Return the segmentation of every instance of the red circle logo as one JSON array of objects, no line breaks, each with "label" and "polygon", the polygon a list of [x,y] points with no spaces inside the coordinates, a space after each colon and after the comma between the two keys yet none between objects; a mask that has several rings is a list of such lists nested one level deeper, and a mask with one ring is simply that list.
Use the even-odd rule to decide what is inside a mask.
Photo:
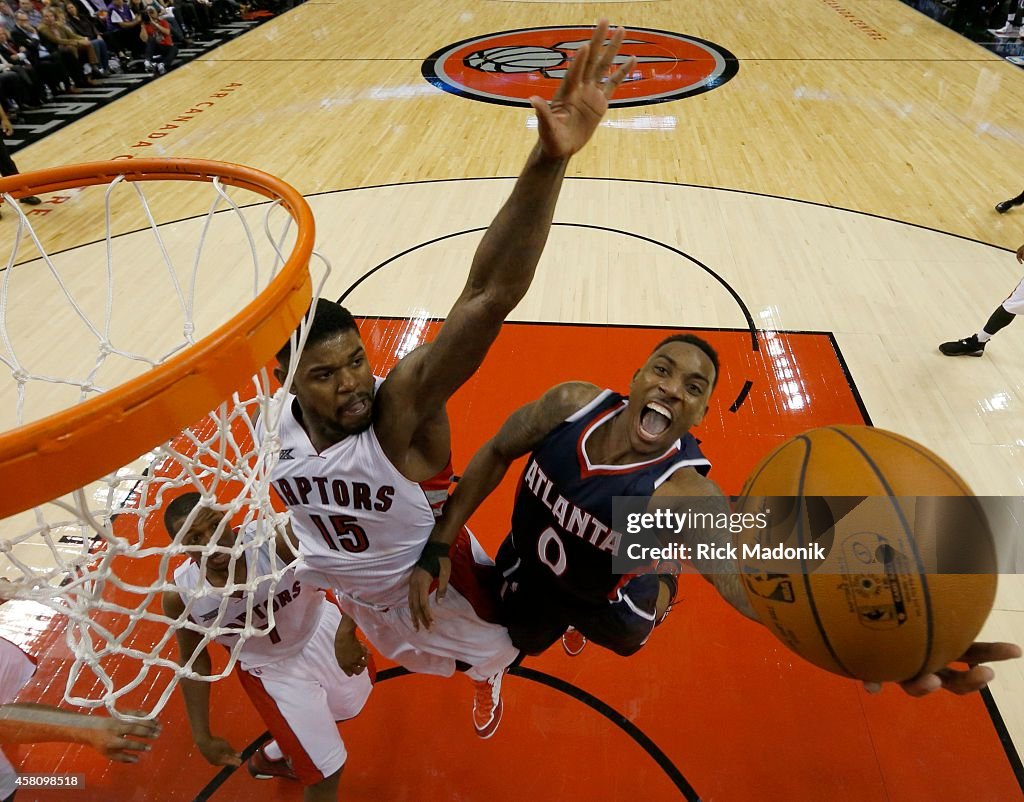
[{"label": "red circle logo", "polygon": [[[551,100],[576,51],[591,39],[593,26],[559,26],[522,29],[493,33],[451,44],[437,51],[424,61],[421,71],[425,79],[444,91],[481,101],[508,105],[529,106],[528,97],[535,95]],[[634,55],[638,63],[610,101],[612,108],[659,103],[694,95],[716,88],[732,78],[738,70],[738,61],[731,53],[714,43],[672,32],[643,28],[627,28],[625,39],[615,62],[621,64]]]}]

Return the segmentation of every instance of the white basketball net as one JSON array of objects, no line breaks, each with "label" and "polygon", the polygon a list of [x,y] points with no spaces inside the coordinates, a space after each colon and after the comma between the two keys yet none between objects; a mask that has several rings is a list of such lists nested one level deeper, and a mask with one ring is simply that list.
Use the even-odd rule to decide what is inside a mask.
[{"label": "white basketball net", "polygon": [[[13,604],[41,604],[67,619],[66,640],[74,660],[66,681],[65,700],[86,707],[104,707],[120,717],[154,716],[165,706],[179,678],[219,680],[230,672],[247,637],[267,634],[274,626],[272,605],[267,604],[269,619],[252,615],[262,596],[272,595],[287,565],[277,559],[263,576],[251,570],[244,584],[204,590],[222,596],[217,617],[199,625],[190,616],[195,596],[184,592],[185,614],[173,621],[161,613],[160,595],[184,590],[174,584],[174,568],[192,556],[203,570],[210,554],[228,551],[234,564],[271,541],[282,516],[271,505],[270,473],[278,451],[277,431],[286,396],[265,369],[202,420],[123,468],[50,503],[0,521],[0,574],[13,581]],[[180,190],[180,182],[128,183],[119,178],[109,186],[80,191],[73,199],[85,207],[88,193],[103,193],[106,239],[63,253],[45,247],[45,223],[32,224],[16,200],[3,196],[19,218],[8,261],[0,282],[0,359],[11,381],[0,389],[4,428],[13,428],[103,391],[191,346],[259,294],[282,267],[295,235],[292,217],[275,201],[213,181],[214,198],[204,216],[159,226],[153,209],[167,206],[160,194]],[[183,491],[200,491],[203,505],[226,513],[221,527],[254,525],[255,535],[228,548],[216,545],[187,549],[181,542],[199,507],[171,537],[164,529],[163,508]],[[235,636],[225,667],[207,679],[191,670],[196,655],[184,655],[180,666],[174,634],[182,626],[200,634],[202,648],[227,631]],[[246,619],[241,629],[222,620],[231,593],[259,588],[259,594],[246,594]],[[39,305],[50,311],[54,343],[39,348]],[[26,326],[25,305],[35,310],[37,327]],[[292,340],[293,353],[300,352],[305,329]],[[122,201],[134,194],[140,204],[127,209]],[[263,238],[252,232],[261,217]]]}]

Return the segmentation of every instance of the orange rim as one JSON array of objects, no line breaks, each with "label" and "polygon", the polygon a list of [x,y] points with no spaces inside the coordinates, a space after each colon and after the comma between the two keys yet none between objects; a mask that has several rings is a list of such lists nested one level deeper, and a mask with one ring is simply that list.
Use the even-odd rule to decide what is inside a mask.
[{"label": "orange rim", "polygon": [[0,435],[0,486],[7,489],[0,497],[0,519],[64,495],[131,462],[141,454],[190,425],[222,403],[252,375],[266,365],[296,327],[311,303],[312,289],[308,266],[315,235],[315,222],[309,205],[298,191],[275,176],[244,166],[198,159],[143,159],[87,163],[0,178],[0,192],[16,197],[109,183],[121,175],[128,181],[179,180],[207,182],[218,176],[224,184],[240,187],[281,202],[298,225],[295,248],[276,277],[261,294],[236,315],[188,349],[155,368],[81,404]]}]

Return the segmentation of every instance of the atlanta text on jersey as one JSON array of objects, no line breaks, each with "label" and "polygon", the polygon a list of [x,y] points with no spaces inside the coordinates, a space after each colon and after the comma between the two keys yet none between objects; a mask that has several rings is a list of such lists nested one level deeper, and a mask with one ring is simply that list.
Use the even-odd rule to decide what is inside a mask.
[{"label": "atlanta text on jersey", "polygon": [[602,550],[618,556],[622,536],[620,532],[610,529],[596,518],[556,492],[552,482],[540,467],[535,459],[531,459],[524,477],[525,486],[547,507],[551,510],[564,532],[577,536]]}]

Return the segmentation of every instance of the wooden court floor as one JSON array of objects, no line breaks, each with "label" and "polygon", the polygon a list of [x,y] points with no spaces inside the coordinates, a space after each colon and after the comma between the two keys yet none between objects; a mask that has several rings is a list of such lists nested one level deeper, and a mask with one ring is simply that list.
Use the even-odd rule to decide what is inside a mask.
[{"label": "wooden court floor", "polygon": [[[712,413],[698,432],[722,488],[733,493],[762,454],[788,435],[829,422],[870,422],[920,440],[950,462],[980,494],[1019,496],[1024,481],[1024,323],[1004,330],[981,360],[944,360],[934,346],[975,331],[1024,273],[1011,254],[1024,240],[1024,211],[998,216],[991,205],[1018,192],[1024,73],[894,0],[776,2],[692,7],[664,1],[600,4],[478,0],[456,3],[309,2],[18,154],[20,169],[121,156],[199,156],[250,164],[281,176],[309,196],[318,219],[318,246],[334,265],[325,290],[364,317],[364,333],[381,370],[410,339],[420,341],[458,293],[479,235],[501,203],[535,136],[528,109],[470,100],[439,90],[422,79],[422,60],[449,44],[503,30],[591,23],[601,14],[629,27],[676,32],[718,44],[738,59],[737,74],[713,90],[669,102],[614,109],[588,149],[571,163],[552,238],[534,285],[482,371],[458,396],[452,407],[456,469],[513,408],[555,381],[574,378],[620,388],[664,329],[699,330],[722,350],[724,369]],[[468,683],[385,673],[362,717],[342,727],[352,758],[342,783],[343,799],[621,799],[639,792],[652,799],[1020,800],[1024,741],[1024,672],[1019,664],[1000,667],[989,696],[910,700],[891,687],[877,697],[801,663],[755,626],[735,618],[697,579],[683,583],[683,602],[645,650],[627,661],[591,648],[572,660],[559,651],[529,662],[508,681],[506,720],[495,740],[479,744],[470,731]],[[84,771],[90,786],[81,800],[300,799],[299,788],[277,780],[256,784],[242,770],[222,779],[191,747],[178,699],[163,714],[165,733],[151,755],[136,767],[111,766],[82,750],[48,746],[22,750],[25,771]],[[68,659],[60,622],[17,602],[0,610],[2,631],[39,654],[42,666],[24,698],[58,701]],[[74,248],[102,237],[95,202],[73,195],[46,199],[31,220],[61,248]],[[256,742],[264,730],[232,679],[214,688],[215,712],[238,748]],[[1024,641],[1024,587],[1018,577],[1005,575],[985,637]],[[477,535],[492,552],[504,532],[508,486],[472,522]],[[197,215],[209,200],[183,191],[153,210],[161,223]],[[60,317],[38,328],[59,343]],[[0,242],[10,241],[12,216],[4,211]],[[126,232],[143,224],[129,215],[118,223]]]}]

